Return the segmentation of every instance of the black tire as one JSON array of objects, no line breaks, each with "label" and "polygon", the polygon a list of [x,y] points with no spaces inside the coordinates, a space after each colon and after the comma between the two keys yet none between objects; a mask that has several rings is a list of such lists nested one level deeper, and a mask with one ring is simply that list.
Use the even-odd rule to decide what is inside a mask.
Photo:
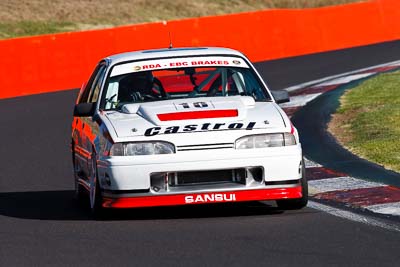
[{"label": "black tire", "polygon": [[75,190],[74,197],[76,201],[80,204],[81,204],[85,202],[87,198],[87,194],[85,189],[82,185],[78,183],[78,182],[75,178]]},{"label": "black tire", "polygon": [[308,200],[308,183],[306,178],[304,160],[302,160],[302,176],[301,180],[302,192],[302,197],[297,199],[292,199],[278,200],[276,201],[279,208],[285,210],[296,210],[301,209],[307,206]]},{"label": "black tire", "polygon": [[92,177],[90,177],[90,181],[89,200],[89,205],[91,213],[91,216],[95,219],[103,219],[105,214],[104,209],[102,206],[102,200],[101,189],[99,183],[97,169],[96,155],[94,153],[92,156]]},{"label": "black tire", "polygon": [[74,175],[74,197],[76,201],[80,204],[82,204],[86,198],[87,196],[87,192],[83,186],[78,182],[79,177],[78,173],[79,171],[76,160],[75,154],[73,151],[72,156],[73,165]]}]

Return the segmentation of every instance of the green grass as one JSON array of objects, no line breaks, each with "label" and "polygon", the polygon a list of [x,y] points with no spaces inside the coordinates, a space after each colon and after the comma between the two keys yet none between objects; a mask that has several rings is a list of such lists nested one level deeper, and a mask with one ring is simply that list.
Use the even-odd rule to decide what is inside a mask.
[{"label": "green grass", "polygon": [[30,36],[34,35],[55,33],[60,32],[67,31],[71,29],[75,29],[74,23],[68,22],[63,22],[41,21],[17,21],[19,22],[0,23],[0,38],[4,39],[9,38],[23,36]]},{"label": "green grass", "polygon": [[354,153],[366,159],[377,163],[387,168],[400,172],[400,71],[398,71],[379,75],[371,79],[365,81],[358,86],[346,92],[340,99],[341,105],[330,124],[330,130],[344,146]]}]

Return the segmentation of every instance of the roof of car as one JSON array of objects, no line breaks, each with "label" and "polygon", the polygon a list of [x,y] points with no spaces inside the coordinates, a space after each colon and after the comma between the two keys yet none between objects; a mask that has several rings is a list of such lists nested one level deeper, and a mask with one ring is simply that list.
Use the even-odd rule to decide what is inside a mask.
[{"label": "roof of car", "polygon": [[182,56],[190,56],[213,55],[223,55],[238,56],[243,57],[243,54],[238,51],[232,49],[219,47],[184,47],[180,48],[166,48],[150,50],[145,50],[129,52],[118,54],[112,55],[106,58],[114,64],[126,61],[140,60],[144,60],[156,58],[160,58]]}]

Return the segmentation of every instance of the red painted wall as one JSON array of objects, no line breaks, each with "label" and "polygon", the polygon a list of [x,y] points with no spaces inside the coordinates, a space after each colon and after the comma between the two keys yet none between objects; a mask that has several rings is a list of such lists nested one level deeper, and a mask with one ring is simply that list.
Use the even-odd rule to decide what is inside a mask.
[{"label": "red painted wall", "polygon": [[10,39],[0,41],[0,48],[2,59],[0,66],[0,99],[4,98],[76,88],[87,78],[95,65],[101,58],[114,53],[144,49],[167,47],[169,43],[168,29],[172,35],[174,47],[189,46],[224,46],[242,51],[253,61],[258,61],[281,58],[339,49],[393,40],[400,39],[400,0],[371,0],[364,2],[316,9],[282,10],[268,10],[220,16],[208,17],[171,21],[166,26],[162,23],[154,23],[126,26],[109,29],[46,35],[31,37]]}]

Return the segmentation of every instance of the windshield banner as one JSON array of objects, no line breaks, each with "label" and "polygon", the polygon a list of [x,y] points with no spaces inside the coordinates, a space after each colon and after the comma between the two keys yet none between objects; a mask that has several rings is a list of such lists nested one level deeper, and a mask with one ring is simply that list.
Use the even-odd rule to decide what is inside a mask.
[{"label": "windshield banner", "polygon": [[200,57],[178,58],[161,59],[153,60],[142,61],[132,62],[115,66],[112,71],[111,77],[120,75],[128,73],[146,71],[152,70],[171,69],[175,68],[196,67],[228,67],[226,66],[234,67],[249,68],[248,64],[241,58],[237,57],[227,57],[221,56],[217,57],[213,56],[207,57]]}]

